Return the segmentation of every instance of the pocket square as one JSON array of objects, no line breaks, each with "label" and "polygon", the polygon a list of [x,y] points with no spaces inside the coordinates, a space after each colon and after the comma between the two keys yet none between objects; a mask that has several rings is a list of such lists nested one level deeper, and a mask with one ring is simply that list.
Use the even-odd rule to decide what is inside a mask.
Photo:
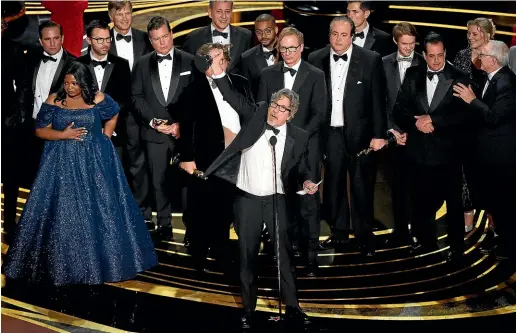
[{"label": "pocket square", "polygon": [[362,84],[362,81],[357,81],[357,84]]},{"label": "pocket square", "polygon": [[186,72],[182,72],[181,71],[180,76],[189,75],[191,74],[191,71],[184,71]]}]

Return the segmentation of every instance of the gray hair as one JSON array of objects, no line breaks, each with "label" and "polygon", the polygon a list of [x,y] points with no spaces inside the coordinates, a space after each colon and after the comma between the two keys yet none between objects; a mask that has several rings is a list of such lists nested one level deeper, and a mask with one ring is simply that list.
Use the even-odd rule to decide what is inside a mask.
[{"label": "gray hair", "polygon": [[489,51],[489,55],[493,56],[497,61],[499,65],[503,67],[504,66],[508,65],[509,61],[509,49],[507,45],[503,42],[498,40],[490,40],[488,44],[489,46],[490,44]]},{"label": "gray hair", "polygon": [[288,120],[289,121],[294,117],[297,112],[299,108],[299,95],[295,92],[289,89],[285,88],[282,89],[272,94],[271,101],[272,102],[276,102],[282,98],[283,97],[285,97],[289,99],[290,103],[290,116]]}]

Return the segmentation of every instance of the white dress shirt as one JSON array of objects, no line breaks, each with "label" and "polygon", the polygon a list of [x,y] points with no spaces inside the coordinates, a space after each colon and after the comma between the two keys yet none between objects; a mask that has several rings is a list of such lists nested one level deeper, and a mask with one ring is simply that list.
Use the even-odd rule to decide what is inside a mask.
[{"label": "white dress shirt", "polygon": [[213,31],[217,29],[211,24],[212,41],[212,43],[229,44],[230,42],[230,27],[229,25],[221,32],[226,33],[227,33],[227,38],[223,38],[222,36],[213,36]]},{"label": "white dress shirt", "polygon": [[273,167],[272,154],[272,147],[269,142],[270,139],[274,134],[272,130],[266,129],[259,139],[250,147],[242,151],[240,166],[236,184],[238,188],[248,193],[258,196],[265,196],[277,193],[283,194],[284,190],[281,175],[281,168],[283,155],[285,146],[287,126],[284,124],[277,128],[281,131],[276,135],[277,141],[275,148],[276,154],[276,191],[274,191]]},{"label": "white dress shirt", "polygon": [[239,116],[237,112],[224,100],[222,95],[220,91],[217,86],[212,84],[212,79],[208,77],[207,78],[210,84],[211,90],[215,99],[217,107],[221,120],[222,126],[228,129],[235,134],[238,134],[241,128]]},{"label": "white dress shirt", "polygon": [[[272,53],[269,57],[270,58],[266,58],[267,65],[270,66],[274,64],[275,60],[275,57]],[[266,49],[268,48],[262,46],[263,52],[269,52],[272,50]]]},{"label": "white dress shirt", "polygon": [[[414,50],[407,58],[411,59],[408,61],[397,61],[400,78],[401,83],[403,83],[404,78],[406,71],[410,66],[412,62],[414,54]],[[406,58],[400,54],[398,50],[397,54],[397,58]]]},{"label": "white dress shirt", "polygon": [[330,127],[340,127],[344,126],[344,118],[343,101],[347,75],[353,47],[351,45],[345,53],[348,59],[347,61],[340,59],[336,62],[333,56],[337,54],[330,48],[330,70],[331,74],[332,96],[332,106]]},{"label": "white dress shirt", "polygon": [[[48,98],[51,86],[59,64],[61,60],[63,53],[63,47],[59,52],[52,56],[56,61],[55,62],[50,60],[46,62],[40,61],[40,65],[38,71],[36,81],[34,99],[34,105],[32,117],[34,119],[36,119],[40,109],[42,105]],[[51,56],[44,51],[43,54],[46,56]]]},{"label": "white dress shirt", "polygon": [[365,41],[370,27],[368,23],[367,23],[365,28],[362,30],[364,33],[364,38],[358,38],[358,37],[353,40],[353,42],[356,46],[357,45],[361,47],[364,47]]},{"label": "white dress shirt", "polygon": [[[431,105],[434,94],[439,81],[438,75],[434,75],[431,81],[426,75],[426,79],[427,97],[429,107]],[[427,72],[438,72],[443,70],[444,68],[446,63],[445,63],[442,68],[436,71],[432,70],[431,69],[427,67]]]},{"label": "white dress shirt", "polygon": [[284,63],[283,66],[288,68],[292,68],[296,70],[296,73],[293,77],[290,72],[285,72],[284,75],[284,88],[286,88],[292,90],[292,89],[295,79],[297,76],[302,59],[300,58],[298,62],[291,67]]},{"label": "white dress shirt", "polygon": [[[106,69],[101,66],[95,66],[94,69],[95,74],[96,78],[96,83],[97,81],[99,91],[100,91],[102,87],[103,77]],[[99,61],[107,61],[108,56],[107,54],[101,59],[97,59],[90,51],[90,56],[92,60]]]},{"label": "white dress shirt", "polygon": [[[130,42],[126,42],[123,38],[117,42],[116,37],[119,33],[114,29],[114,42],[116,46],[117,54],[118,56],[128,60],[130,69],[132,71],[134,60],[134,56],[133,39],[132,37]],[[127,36],[132,36],[132,31],[131,27],[126,35]]]},{"label": "white dress shirt", "polygon": [[[165,59],[160,62],[158,60],[158,68],[161,86],[165,101],[167,100],[169,91],[172,73],[172,69],[174,56],[174,48],[172,48],[170,52],[164,55],[158,54],[157,55],[158,58],[170,54],[172,60]],[[150,127],[154,128],[151,121],[149,124]],[[166,125],[171,125],[170,123]]]},{"label": "white dress shirt", "polygon": [[484,97],[485,93],[487,90],[490,83],[490,82],[494,76],[502,67],[500,67],[500,68],[488,74],[488,79],[485,84],[482,94],[482,98]]}]

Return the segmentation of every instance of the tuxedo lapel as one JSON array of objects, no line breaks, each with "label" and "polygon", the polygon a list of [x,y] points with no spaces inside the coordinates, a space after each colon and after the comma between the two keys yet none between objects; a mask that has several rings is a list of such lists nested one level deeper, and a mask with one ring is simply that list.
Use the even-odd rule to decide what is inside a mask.
[{"label": "tuxedo lapel", "polygon": [[282,179],[286,179],[287,174],[289,169],[288,162],[292,160],[291,156],[292,156],[294,146],[295,142],[294,138],[290,135],[290,129],[288,124],[287,126],[287,130],[284,150],[282,158],[281,171]]},{"label": "tuxedo lapel", "polygon": [[453,78],[451,77],[451,73],[447,70],[445,69],[442,75],[444,79],[444,80],[440,78],[439,79],[437,86],[432,99],[429,110],[430,113],[434,111],[438,106],[441,102],[447,93],[451,86],[453,82]]},{"label": "tuxedo lapel", "polygon": [[116,45],[114,33],[114,28],[110,29],[111,44],[109,52],[113,54],[114,55],[118,56]]},{"label": "tuxedo lapel", "polygon": [[255,59],[254,59],[259,73],[263,68],[268,67],[268,64],[266,59],[263,53],[263,49],[262,46],[259,46],[256,53]]},{"label": "tuxedo lapel", "polygon": [[401,86],[401,74],[399,70],[398,62],[395,56],[393,60],[392,60],[390,69],[392,77],[394,77],[394,80],[396,85],[396,89],[398,92]]},{"label": "tuxedo lapel", "polygon": [[[361,50],[357,47],[353,46],[352,54],[350,58],[350,62],[346,79],[346,84],[344,90],[344,94],[343,103],[350,100],[354,96],[348,96],[347,92],[350,86],[355,85],[359,81],[360,77],[360,69],[363,67],[360,63],[360,56]],[[344,103],[344,113],[348,109]]]},{"label": "tuxedo lapel", "polygon": [[322,65],[322,70],[324,71],[325,75],[326,84],[328,96],[328,101],[331,105],[332,97],[332,86],[331,77],[330,56],[330,49],[328,48],[327,52],[321,61]]},{"label": "tuxedo lapel", "polygon": [[166,102],[165,99],[161,85],[157,60],[157,55],[154,51],[149,59],[149,62],[150,60],[149,67],[152,85],[155,94],[160,103],[164,106],[166,106]]},{"label": "tuxedo lapel", "polygon": [[363,48],[370,50],[372,47],[375,41],[375,35],[374,31],[372,27],[370,27],[364,43],[364,47]]},{"label": "tuxedo lapel", "polygon": [[169,88],[168,95],[166,102],[166,104],[169,104],[173,99],[177,89],[180,77],[180,74],[182,66],[182,58],[178,51],[174,48],[173,55],[173,60],[172,75]]},{"label": "tuxedo lapel", "polygon": [[231,59],[236,59],[237,57],[238,47],[240,39],[240,35],[236,28],[231,25],[229,26],[230,30],[230,42],[232,46],[230,49],[230,53]]},{"label": "tuxedo lapel", "polygon": [[293,84],[292,90],[297,93],[302,86],[306,79],[309,75],[310,74],[307,67],[308,67],[305,62],[305,61],[302,60],[300,66]]},{"label": "tuxedo lapel", "polygon": [[100,89],[101,92],[104,92],[113,70],[115,65],[114,63],[109,61],[109,55],[108,57],[108,63],[104,71],[104,75],[102,81],[102,86]]},{"label": "tuxedo lapel", "polygon": [[63,50],[63,54],[60,60],[57,68],[53,77],[51,86],[50,91],[55,91],[55,88],[57,84],[59,84],[58,80],[60,76],[61,71],[62,71],[65,64],[67,60],[67,55],[66,51]]}]

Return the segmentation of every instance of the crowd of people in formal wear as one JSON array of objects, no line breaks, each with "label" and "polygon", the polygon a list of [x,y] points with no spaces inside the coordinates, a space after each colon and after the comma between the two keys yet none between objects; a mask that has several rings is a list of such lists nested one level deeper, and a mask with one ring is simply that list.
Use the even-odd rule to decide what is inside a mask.
[{"label": "crowd of people in formal wear", "polygon": [[[65,285],[124,281],[158,264],[152,240],[169,241],[173,239],[171,189],[184,188],[185,243],[196,269],[202,274],[212,256],[223,272],[232,266],[229,243],[231,224],[238,236],[243,328],[250,328],[257,300],[256,263],[261,244],[278,260],[280,284],[288,318],[301,325],[310,325],[310,319],[299,307],[296,294],[293,255],[296,251],[305,263],[303,274],[313,277],[318,275],[317,252],[328,249],[342,250],[349,247],[352,234],[364,261],[375,255],[374,214],[374,191],[380,150],[386,150],[395,226],[386,246],[407,246],[414,255],[439,250],[435,218],[436,210],[446,200],[447,260],[460,265],[464,256],[464,233],[472,230],[474,210],[484,210],[489,214],[495,242],[483,248],[501,260],[515,258],[513,205],[516,201],[516,71],[509,68],[509,47],[495,38],[495,26],[489,18],[478,18],[467,22],[468,48],[459,52],[452,63],[447,59],[445,37],[431,31],[420,39],[413,24],[400,21],[389,34],[367,23],[372,10],[368,1],[348,1],[346,15],[335,17],[329,25],[328,45],[303,57],[304,33],[293,27],[279,28],[274,17],[263,13],[256,18],[254,32],[231,24],[233,5],[232,1],[210,1],[207,8],[211,23],[188,34],[184,44],[175,46],[169,20],[160,16],[151,17],[145,32],[132,27],[131,1],[110,1],[107,10],[114,27],[94,19],[86,28],[87,53],[77,58],[63,50],[63,34],[59,23],[46,20],[39,25],[40,49],[24,51],[12,46],[10,55],[2,54],[12,66],[2,68],[2,94],[3,124],[11,140],[3,163],[4,227],[10,247],[2,269],[7,278]],[[15,222],[18,188],[31,188],[20,222]],[[330,226],[331,235],[319,243],[321,219]],[[415,52],[418,41],[423,53]],[[253,47],[253,32],[259,44]]]}]

